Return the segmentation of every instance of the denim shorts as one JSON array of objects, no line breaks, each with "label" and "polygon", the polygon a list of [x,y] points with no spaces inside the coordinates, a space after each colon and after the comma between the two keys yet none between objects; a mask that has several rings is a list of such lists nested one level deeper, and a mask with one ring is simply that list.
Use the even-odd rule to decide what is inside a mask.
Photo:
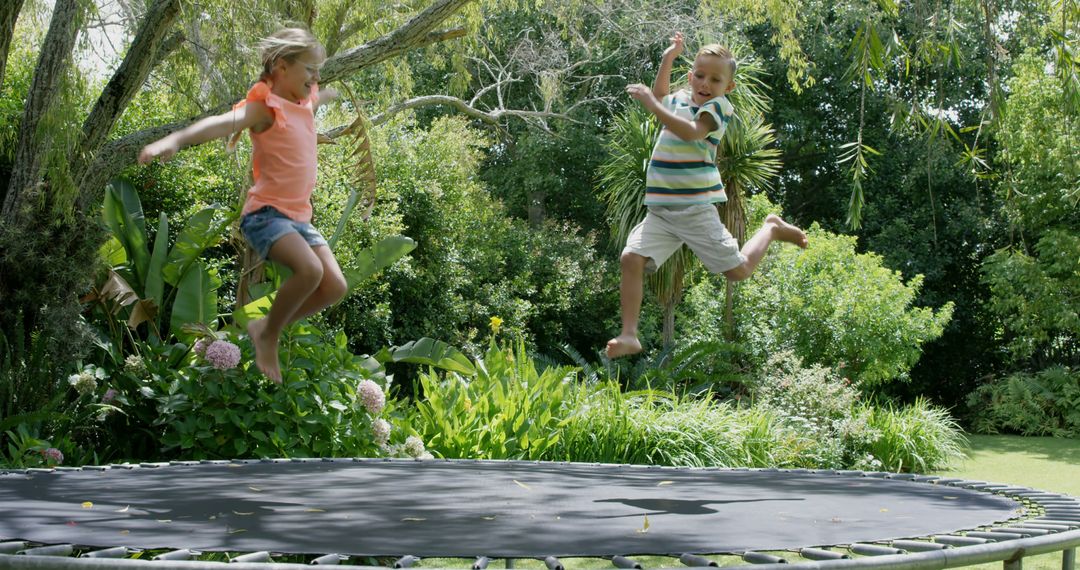
[{"label": "denim shorts", "polygon": [[271,206],[265,206],[242,216],[240,225],[240,229],[245,239],[262,259],[267,259],[271,248],[276,241],[291,233],[298,233],[312,247],[327,245],[327,242],[320,232],[309,223],[294,221]]}]

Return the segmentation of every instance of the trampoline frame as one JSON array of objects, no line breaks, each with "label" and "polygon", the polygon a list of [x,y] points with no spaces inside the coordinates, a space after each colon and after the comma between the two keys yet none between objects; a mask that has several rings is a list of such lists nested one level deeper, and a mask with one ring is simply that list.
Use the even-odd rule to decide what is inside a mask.
[{"label": "trampoline frame", "polygon": [[[724,470],[835,475],[906,480],[918,483],[949,486],[1000,495],[1021,502],[1028,508],[1029,516],[942,535],[861,544],[835,545],[861,557],[854,558],[840,550],[808,548],[785,550],[813,560],[791,564],[775,554],[749,551],[741,553],[742,560],[757,570],[889,569],[894,570],[935,570],[1001,561],[1005,570],[1021,570],[1023,557],[1062,551],[1062,570],[1076,570],[1076,550],[1080,545],[1080,498],[1011,485],[925,475],[839,470],[733,468]],[[177,550],[160,555],[151,560],[126,558],[140,550],[119,546],[82,552],[78,558],[71,557],[75,552],[85,550],[73,544],[42,544],[0,537],[0,570],[54,569],[59,570],[143,568],[149,570],[221,570],[222,562],[189,559],[202,553],[185,550]],[[174,465],[332,461],[337,462],[385,462],[385,459],[306,459],[293,459],[176,461],[167,463],[120,464],[98,466],[0,470],[0,473],[60,473],[68,471],[124,469],[153,469]],[[229,559],[231,569],[239,570],[276,570],[297,570],[311,566],[303,564],[274,562],[272,553],[263,551],[237,555]],[[684,554],[681,560],[685,567],[705,568],[718,565],[706,557]],[[347,557],[327,553],[313,560],[311,564],[337,564]],[[633,560],[618,556],[611,558],[615,567],[636,568]],[[395,563],[395,567],[409,567],[420,559],[406,554]],[[550,570],[563,570],[558,558],[549,557],[543,561]],[[486,568],[490,559],[481,556],[473,566],[474,570]],[[455,463],[481,463],[476,460],[434,460]],[[506,568],[514,568],[514,559],[505,559]],[[354,568],[384,568],[380,567],[349,565]],[[1032,508],[1041,512],[1030,517]]]}]

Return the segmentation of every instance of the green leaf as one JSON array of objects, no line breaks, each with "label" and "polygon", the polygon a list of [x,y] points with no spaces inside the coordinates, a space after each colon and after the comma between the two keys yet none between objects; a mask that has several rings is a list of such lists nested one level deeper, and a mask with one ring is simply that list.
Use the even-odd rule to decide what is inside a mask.
[{"label": "green leaf", "polygon": [[111,181],[106,189],[103,211],[104,220],[114,235],[123,245],[132,264],[132,270],[136,278],[135,289],[142,291],[148,269],[150,255],[147,246],[144,215],[136,190],[130,182],[121,179]]},{"label": "green leaf", "polygon": [[470,376],[475,375],[476,369],[470,360],[457,349],[441,341],[425,337],[393,349],[392,358],[394,362],[403,362],[428,365]]},{"label": "green leaf", "polygon": [[168,241],[169,225],[165,213],[160,213],[158,228],[155,238],[154,248],[149,263],[144,294],[144,299],[151,299],[160,306],[164,301],[164,290],[163,267],[168,254]]},{"label": "green leaf", "polygon": [[182,332],[181,328],[184,324],[191,323],[210,324],[217,316],[217,288],[220,284],[201,263],[197,262],[185,274],[178,286],[173,306],[170,327],[171,332],[179,338],[186,338],[191,335]]},{"label": "green leaf", "polygon": [[357,256],[353,266],[343,270],[350,290],[360,283],[368,279],[406,255],[416,248],[416,242],[410,238],[403,236],[390,236],[382,240],[372,248],[361,251]]},{"label": "green leaf", "polygon": [[224,217],[215,221],[215,215],[219,208],[206,208],[189,218],[169,253],[168,262],[164,269],[164,277],[167,282],[175,286],[182,278],[188,269],[206,249],[214,246],[221,242],[224,234],[224,228],[231,224],[237,215],[236,210]]}]

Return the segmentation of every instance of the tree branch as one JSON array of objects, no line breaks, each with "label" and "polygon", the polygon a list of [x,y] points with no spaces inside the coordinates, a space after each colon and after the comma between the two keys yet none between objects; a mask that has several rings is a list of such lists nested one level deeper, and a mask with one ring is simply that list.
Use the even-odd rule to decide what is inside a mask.
[{"label": "tree branch", "polygon": [[431,34],[436,27],[472,0],[439,0],[399,28],[373,41],[340,53],[327,61],[320,74],[324,82],[328,83],[354,71],[366,68],[415,48],[458,36],[447,36],[443,34]]},{"label": "tree branch", "polygon": [[83,124],[82,134],[72,172],[73,179],[80,183],[88,163],[84,157],[93,156],[111,131],[119,117],[146,80],[153,67],[180,43],[182,36],[176,33],[163,44],[162,40],[174,21],[179,9],[179,0],[156,0],[142,19],[134,39],[121,64],[101,93],[94,107]]},{"label": "tree branch", "polygon": [[39,135],[40,124],[56,101],[62,77],[70,62],[74,45],[80,29],[78,24],[84,12],[84,3],[79,0],[57,0],[26,101],[16,143],[16,150],[10,179],[0,215],[5,218],[13,216],[22,195],[40,183],[45,155],[49,146],[48,134]]}]

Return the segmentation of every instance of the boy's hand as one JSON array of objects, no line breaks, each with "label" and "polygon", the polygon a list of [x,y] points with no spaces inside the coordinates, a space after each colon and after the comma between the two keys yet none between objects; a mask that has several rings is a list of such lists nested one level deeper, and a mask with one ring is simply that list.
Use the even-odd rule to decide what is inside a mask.
[{"label": "boy's hand", "polygon": [[167,161],[178,152],[179,146],[166,138],[154,142],[145,146],[141,151],[138,157],[138,163],[144,165],[159,157],[162,162]]},{"label": "boy's hand", "polygon": [[657,100],[651,88],[643,84],[630,84],[626,88],[627,93],[633,98],[643,103],[645,107],[651,110],[653,105],[657,104]]},{"label": "boy's hand", "polygon": [[682,54],[685,48],[684,43],[684,38],[682,32],[676,32],[674,36],[671,39],[672,44],[663,52],[663,56],[665,59],[669,58],[672,60]]}]

